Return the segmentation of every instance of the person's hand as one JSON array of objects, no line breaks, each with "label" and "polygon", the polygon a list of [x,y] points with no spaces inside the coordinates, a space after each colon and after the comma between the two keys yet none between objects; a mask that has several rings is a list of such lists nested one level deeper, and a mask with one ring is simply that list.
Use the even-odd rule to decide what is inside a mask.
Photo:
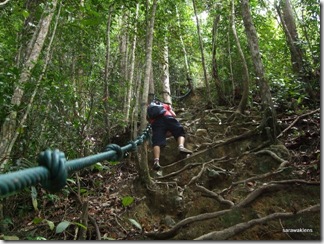
[{"label": "person's hand", "polygon": [[170,110],[170,114],[171,113],[173,117],[176,117],[176,115],[174,111],[172,110]]}]

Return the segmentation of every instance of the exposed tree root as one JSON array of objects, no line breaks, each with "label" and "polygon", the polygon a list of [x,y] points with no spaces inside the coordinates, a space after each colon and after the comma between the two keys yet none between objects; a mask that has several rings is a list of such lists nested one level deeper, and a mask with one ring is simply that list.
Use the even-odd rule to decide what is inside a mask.
[{"label": "exposed tree root", "polygon": [[[189,217],[180,221],[170,229],[163,232],[155,233],[157,232],[149,232],[144,234],[150,238],[163,240],[164,239],[168,239],[176,235],[178,231],[183,227],[187,225],[195,222],[202,221],[215,218],[223,215],[230,212],[234,209],[246,207],[247,206],[263,193],[268,192],[276,191],[283,188],[286,188],[285,184],[298,185],[302,184],[313,185],[320,185],[320,182],[308,182],[303,180],[295,179],[294,180],[274,181],[263,185],[257,189],[252,192],[247,196],[240,202],[234,205],[229,209],[208,213],[201,214],[194,216]],[[299,212],[302,213],[303,211]]]},{"label": "exposed tree root", "polygon": [[188,186],[200,178],[205,171],[206,167],[205,169],[206,164],[205,162],[202,166],[202,167],[199,173],[197,174],[199,175],[194,176],[189,182],[187,185]]},{"label": "exposed tree root", "polygon": [[206,188],[197,184],[196,185],[197,189],[211,197],[217,200],[219,203],[227,205],[227,206],[232,207],[235,205],[232,201],[224,199],[221,195],[209,190]]},{"label": "exposed tree root", "polygon": [[95,228],[96,234],[97,236],[97,240],[101,240],[101,234],[99,228],[99,227],[96,221],[93,217],[89,216],[88,217],[90,221],[93,225]]},{"label": "exposed tree root", "polygon": [[287,212],[274,213],[258,219],[253,219],[247,222],[237,224],[226,229],[219,231],[210,232],[210,233],[201,236],[193,240],[225,240],[238,234],[256,225],[265,223],[271,220],[278,219],[289,218],[304,214],[310,212],[319,212],[320,210],[320,204],[318,204],[304,209],[297,212],[296,213],[292,212],[287,213]]},{"label": "exposed tree root", "polygon": [[274,159],[283,165],[285,165],[288,161],[281,158],[276,154],[273,152],[269,150],[264,149],[266,150],[261,150],[255,153],[255,155],[262,154],[268,154]]},{"label": "exposed tree root", "polygon": [[288,169],[286,168],[278,168],[277,170],[272,172],[268,172],[263,174],[251,177],[240,181],[234,182],[232,184],[230,188],[239,184],[244,183],[251,181],[253,181],[265,178],[282,173],[284,171]]},{"label": "exposed tree root", "polygon": [[319,108],[315,110],[304,114],[299,116],[284,130],[276,137],[279,138],[293,126],[298,120],[313,114],[319,112],[320,110],[320,108]]},{"label": "exposed tree root", "polygon": [[[227,157],[221,157],[223,158],[213,159],[211,160],[206,163],[191,163],[187,164],[182,168],[177,171],[175,171],[169,174],[163,176],[157,177],[155,178],[158,179],[163,179],[171,177],[176,175],[184,171],[189,168],[196,167],[194,166],[199,166],[204,164],[208,164],[216,162],[226,162],[229,160],[223,160]],[[163,167],[166,167],[164,168],[172,166],[181,162],[186,159],[181,160],[171,164]]]}]

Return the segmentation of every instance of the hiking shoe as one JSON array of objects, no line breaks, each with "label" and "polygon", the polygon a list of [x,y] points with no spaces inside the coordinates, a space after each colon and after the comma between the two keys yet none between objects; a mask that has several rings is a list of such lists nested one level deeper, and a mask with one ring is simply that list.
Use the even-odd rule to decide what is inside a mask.
[{"label": "hiking shoe", "polygon": [[154,170],[158,171],[161,167],[159,163],[159,161],[155,161],[153,165],[153,170]]},{"label": "hiking shoe", "polygon": [[182,153],[188,154],[192,154],[193,152],[188,149],[184,147],[179,147],[179,151]]}]

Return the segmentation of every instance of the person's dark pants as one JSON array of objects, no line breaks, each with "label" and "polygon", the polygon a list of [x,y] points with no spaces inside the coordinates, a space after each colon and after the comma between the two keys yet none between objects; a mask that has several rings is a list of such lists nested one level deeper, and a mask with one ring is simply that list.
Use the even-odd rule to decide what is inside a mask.
[{"label": "person's dark pants", "polygon": [[181,136],[185,137],[185,132],[183,127],[176,118],[175,118],[171,116],[163,116],[159,118],[158,118],[153,122],[151,126],[152,128],[152,141],[153,147],[158,146],[162,147],[166,146],[166,135],[168,131],[172,134],[176,141],[178,139],[177,138]]}]

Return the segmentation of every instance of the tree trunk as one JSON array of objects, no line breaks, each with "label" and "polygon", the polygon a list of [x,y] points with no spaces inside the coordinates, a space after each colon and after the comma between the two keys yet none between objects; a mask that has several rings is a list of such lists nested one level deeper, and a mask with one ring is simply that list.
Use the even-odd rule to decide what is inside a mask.
[{"label": "tree trunk", "polygon": [[167,103],[172,104],[172,100],[171,98],[169,76],[170,78],[169,67],[169,55],[168,44],[168,40],[166,36],[165,39],[165,43],[163,57],[164,61],[163,66],[163,76],[162,80],[163,94],[163,99],[165,103]]},{"label": "tree trunk", "polygon": [[200,48],[201,54],[202,63],[204,76],[204,79],[206,87],[206,96],[208,105],[210,105],[212,104],[211,100],[209,83],[208,81],[206,68],[204,54],[203,42],[201,36],[199,21],[197,13],[195,0],[192,0],[193,4],[194,11],[196,19],[197,30],[199,41]]},{"label": "tree trunk", "polygon": [[[23,116],[20,120],[19,124],[16,129],[13,137],[9,145],[8,151],[11,152],[14,145],[19,135],[19,130],[25,126],[25,123],[32,108],[33,103],[36,96],[38,92],[38,89],[45,74],[47,69],[48,64],[50,61],[50,57],[52,45],[55,36],[58,23],[60,15],[61,9],[62,4],[60,4],[59,9],[57,14],[54,28],[51,37],[50,41],[47,47],[46,52],[44,66],[43,66],[41,74],[37,80],[36,86],[32,94],[25,112]],[[4,160],[3,165],[4,166],[7,162],[7,160]]]},{"label": "tree trunk", "polygon": [[9,113],[4,122],[2,126],[0,137],[0,156],[1,168],[5,165],[10,156],[11,150],[10,144],[13,139],[14,138],[17,124],[17,111],[22,101],[24,93],[24,87],[29,80],[31,76],[31,72],[35,66],[37,62],[44,45],[44,43],[48,33],[50,24],[56,8],[57,0],[53,0],[52,2],[47,4],[47,7],[42,16],[40,20],[40,25],[39,30],[35,30],[34,35],[37,35],[33,44],[29,52],[30,54],[24,63],[18,82],[14,90],[11,100],[11,105],[13,108]]},{"label": "tree trunk", "polygon": [[103,100],[105,113],[104,117],[105,121],[105,129],[106,135],[105,137],[107,141],[106,143],[110,143],[110,120],[108,110],[109,112],[109,96],[110,98],[109,89],[109,76],[110,72],[109,68],[110,62],[110,37],[111,21],[113,9],[113,5],[111,5],[109,9],[109,12],[106,27],[106,49],[105,60],[104,79],[103,78],[104,85],[104,89]]},{"label": "tree trunk", "polygon": [[258,39],[256,30],[254,26],[250,10],[249,1],[247,0],[242,0],[242,15],[249,47],[251,54],[256,76],[260,89],[261,102],[261,106],[263,113],[263,125],[270,128],[271,132],[268,136],[271,136],[270,140],[276,140],[277,132],[277,125],[276,112],[273,105],[272,99],[268,82],[265,77],[263,64],[260,53]]},{"label": "tree trunk", "polygon": [[[232,88],[232,95],[231,102],[234,106],[235,102],[234,103],[235,96],[235,87],[233,73],[233,69],[231,53],[232,53],[231,49],[231,45],[230,41],[229,30],[227,34],[228,48],[229,65],[230,73],[230,77]],[[229,28],[230,30],[230,27]]]},{"label": "tree trunk", "polygon": [[[128,125],[129,121],[130,114],[131,104],[130,106],[133,93],[134,81],[134,77],[135,57],[136,53],[137,35],[137,25],[135,24],[134,30],[134,34],[131,51],[131,60],[129,76],[129,88],[127,94],[126,108],[125,115],[125,121]],[[136,9],[135,20],[139,19],[138,18],[139,12],[139,5],[137,2]]]},{"label": "tree trunk", "polygon": [[234,0],[232,0],[232,8],[231,15],[232,29],[238,49],[242,61],[243,69],[243,90],[241,99],[236,111],[237,112],[242,114],[245,110],[247,105],[248,100],[249,86],[249,74],[247,64],[241,47],[239,39],[237,33],[235,25],[235,15]]},{"label": "tree trunk", "polygon": [[[146,114],[146,109],[148,102],[149,85],[151,75],[152,61],[152,56],[153,36],[155,16],[157,5],[157,0],[154,0],[152,4],[151,16],[149,19],[149,23],[147,31],[146,51],[145,70],[142,99],[140,107],[141,107],[141,133],[145,129],[147,125]],[[147,143],[140,147],[139,154],[140,158],[139,163],[139,172],[141,180],[147,185],[151,185],[152,181],[149,175],[148,165],[147,150]]]},{"label": "tree trunk", "polygon": [[216,15],[214,18],[213,24],[212,41],[212,76],[215,83],[217,93],[218,97],[218,105],[224,105],[227,103],[226,100],[223,87],[222,84],[222,82],[219,77],[218,70],[216,55],[217,47],[216,39],[217,41],[217,32],[218,24],[220,19],[220,15]]},{"label": "tree trunk", "polygon": [[[122,105],[123,107],[123,111],[126,111],[127,95],[127,91],[129,86],[127,62],[128,50],[127,46],[128,42],[127,24],[128,18],[128,11],[127,11],[119,18],[123,18],[121,20],[121,29],[119,38],[120,40],[119,46],[120,62],[120,87],[123,89],[120,89],[120,93],[122,93],[118,96],[121,100],[123,99]],[[125,116],[124,119],[126,120]]]},{"label": "tree trunk", "polygon": [[[180,32],[179,36],[183,52],[185,64],[186,72],[186,78],[188,82],[189,87],[190,88],[194,94],[194,91],[192,81],[190,67],[188,59],[188,56],[183,39],[181,32]],[[179,32],[181,29],[180,18],[178,9],[176,6],[177,22],[179,28]]]},{"label": "tree trunk", "polygon": [[[302,48],[298,43],[300,43],[300,39],[299,39],[296,25],[290,1],[288,0],[280,0],[280,4],[275,3],[275,6],[279,15],[284,32],[286,36],[287,43],[290,51],[293,71],[305,84],[307,92],[311,99],[316,100],[317,98],[313,89],[311,83],[314,79],[310,66],[306,59],[306,55],[303,53],[305,52]],[[282,13],[280,7],[281,5]]]}]

